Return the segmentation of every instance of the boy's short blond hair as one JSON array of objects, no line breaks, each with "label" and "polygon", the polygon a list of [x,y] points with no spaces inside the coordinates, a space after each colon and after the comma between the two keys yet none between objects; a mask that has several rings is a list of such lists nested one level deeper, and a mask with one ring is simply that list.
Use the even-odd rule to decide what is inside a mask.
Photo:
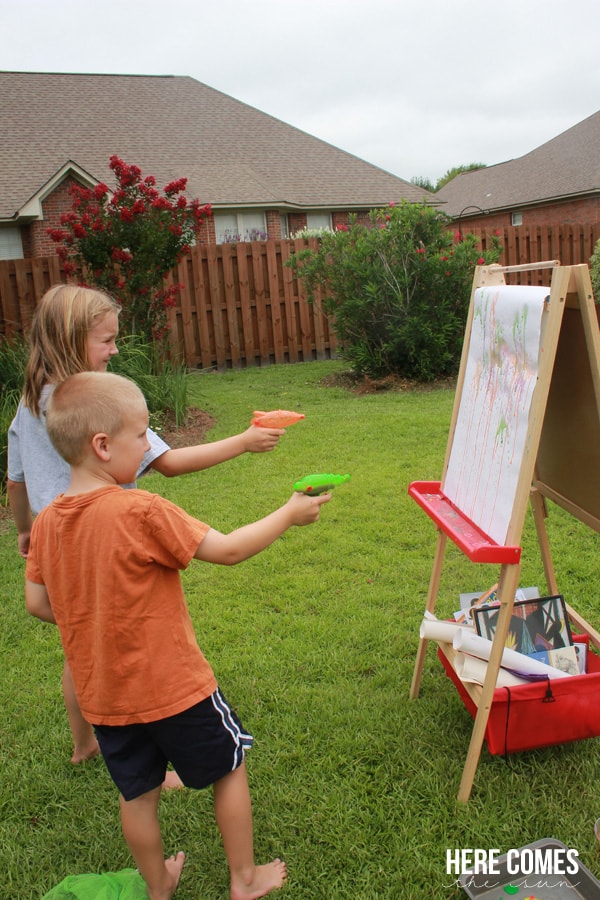
[{"label": "boy's short blond hair", "polygon": [[71,465],[78,465],[83,460],[94,434],[103,433],[112,438],[120,432],[132,414],[146,408],[146,401],[140,389],[133,381],[113,373],[87,371],[72,375],[54,389],[49,402],[46,414],[46,423],[48,434],[57,452]]}]

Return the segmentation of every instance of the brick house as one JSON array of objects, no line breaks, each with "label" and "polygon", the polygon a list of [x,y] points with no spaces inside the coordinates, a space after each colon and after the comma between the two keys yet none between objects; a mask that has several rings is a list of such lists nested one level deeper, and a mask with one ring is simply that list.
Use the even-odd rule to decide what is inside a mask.
[{"label": "brick house", "polygon": [[349,214],[365,217],[369,210],[404,200],[437,204],[437,197],[406,181],[191,78],[175,76],[136,76],[57,74],[0,72],[0,117],[3,123],[3,137],[0,143],[0,258],[37,257],[56,252],[46,230],[57,225],[60,214],[72,207],[68,188],[72,180],[91,186],[103,181],[111,186],[110,156],[114,154],[155,176],[159,187],[185,175],[188,180],[187,195],[211,204],[214,211],[203,240],[219,243],[234,236],[282,238],[306,226],[334,228],[347,222]]},{"label": "brick house", "polygon": [[599,111],[526,155],[500,164],[461,174],[446,185],[435,195],[440,202],[442,210],[459,221],[462,228],[474,225],[495,228],[520,225],[533,226],[560,223],[586,225],[600,223],[600,115]]}]

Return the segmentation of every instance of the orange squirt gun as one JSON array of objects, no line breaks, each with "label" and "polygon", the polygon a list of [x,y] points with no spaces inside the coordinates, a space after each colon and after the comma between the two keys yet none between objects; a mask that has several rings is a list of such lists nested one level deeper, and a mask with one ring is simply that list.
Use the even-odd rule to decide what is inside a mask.
[{"label": "orange squirt gun", "polygon": [[251,422],[254,426],[269,428],[284,428],[294,424],[305,418],[304,414],[299,413],[287,410],[273,410],[268,412],[262,411],[254,411]]}]

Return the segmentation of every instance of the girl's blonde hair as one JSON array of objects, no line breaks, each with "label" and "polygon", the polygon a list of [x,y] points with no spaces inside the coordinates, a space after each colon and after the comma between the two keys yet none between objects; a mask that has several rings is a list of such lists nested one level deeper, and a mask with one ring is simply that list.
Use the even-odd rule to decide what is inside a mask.
[{"label": "girl's blonde hair", "polygon": [[97,323],[110,313],[118,315],[121,307],[113,298],[99,290],[68,284],[59,284],[49,289],[42,298],[34,313],[30,334],[30,353],[26,369],[23,396],[24,404],[37,417],[40,412],[40,397],[43,387],[49,383],[60,383],[69,376],[89,369],[87,354],[87,340],[89,333]]}]

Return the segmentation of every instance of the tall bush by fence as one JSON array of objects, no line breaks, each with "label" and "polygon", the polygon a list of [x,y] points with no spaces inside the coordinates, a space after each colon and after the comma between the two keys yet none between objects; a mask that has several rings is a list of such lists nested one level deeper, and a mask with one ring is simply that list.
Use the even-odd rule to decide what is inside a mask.
[{"label": "tall bush by fence", "polygon": [[[335,355],[336,338],[318,303],[309,305],[302,284],[284,264],[292,253],[316,243],[315,239],[195,246],[171,277],[180,286],[175,307],[169,311],[172,353],[192,368],[232,368],[328,358]],[[462,228],[477,234],[485,250],[495,233],[504,247],[501,264],[512,265],[558,259],[562,265],[588,264],[600,234],[599,225],[522,226],[500,229]],[[65,279],[58,256],[20,260],[0,260],[0,334],[9,338],[28,329],[36,303],[50,286]],[[509,275],[513,283],[542,283],[549,277],[546,270]]]}]

